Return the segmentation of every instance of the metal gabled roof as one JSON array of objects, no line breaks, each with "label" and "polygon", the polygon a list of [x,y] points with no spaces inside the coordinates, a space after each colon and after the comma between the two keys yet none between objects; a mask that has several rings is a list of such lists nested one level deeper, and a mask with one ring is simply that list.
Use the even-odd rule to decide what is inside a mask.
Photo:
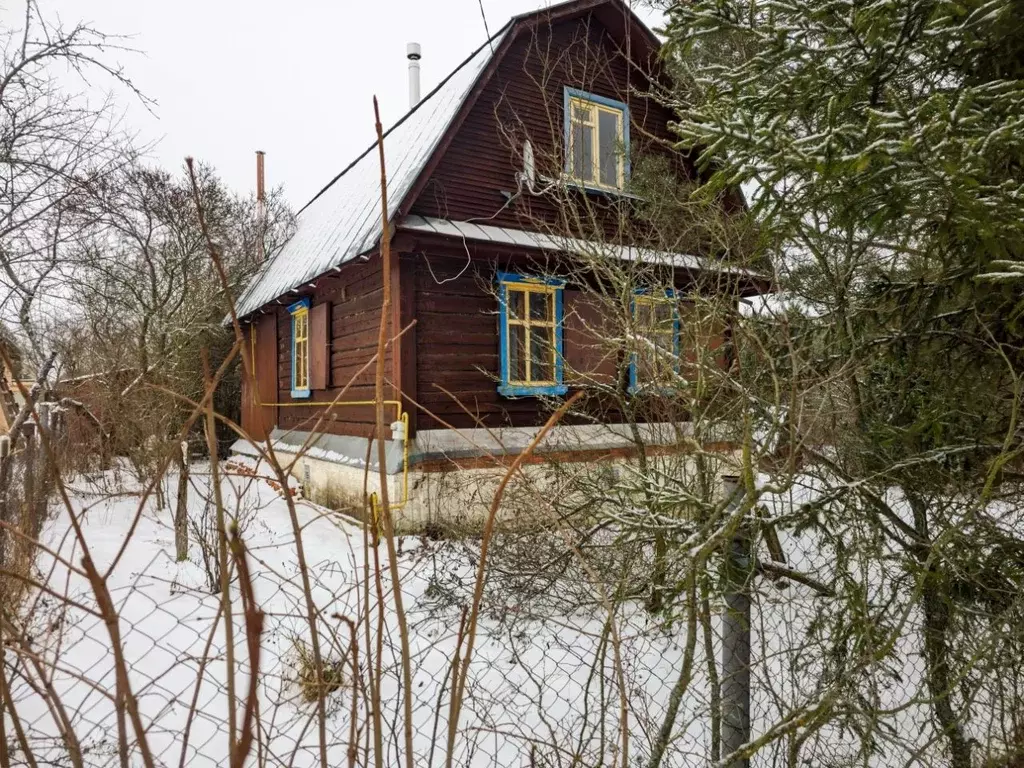
[{"label": "metal gabled roof", "polygon": [[[336,267],[375,248],[382,235],[379,157],[376,141],[312,199],[298,214],[296,232],[276,254],[270,258],[239,299],[236,306],[238,316],[244,316]],[[493,58],[509,28],[509,23],[477,50],[384,135],[384,149],[388,180],[389,219],[399,209],[416,180],[431,158],[462,105],[472,92],[481,74]]]}]

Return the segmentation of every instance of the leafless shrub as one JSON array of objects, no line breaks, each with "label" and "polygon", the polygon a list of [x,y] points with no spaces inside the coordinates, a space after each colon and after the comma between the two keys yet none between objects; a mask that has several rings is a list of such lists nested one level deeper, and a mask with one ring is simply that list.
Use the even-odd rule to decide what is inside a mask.
[{"label": "leafless shrub", "polygon": [[323,697],[328,697],[352,683],[347,679],[346,659],[336,659],[322,658],[318,666],[308,642],[300,637],[293,637],[292,646],[295,662],[295,675],[302,699],[309,703],[317,702]]}]

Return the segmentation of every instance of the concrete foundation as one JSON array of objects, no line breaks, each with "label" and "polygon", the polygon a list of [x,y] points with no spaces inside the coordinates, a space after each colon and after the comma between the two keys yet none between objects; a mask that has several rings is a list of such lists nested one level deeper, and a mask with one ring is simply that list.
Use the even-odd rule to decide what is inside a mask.
[{"label": "concrete foundation", "polygon": [[[421,430],[409,445],[407,466],[402,441],[386,441],[386,476],[396,529],[409,534],[429,530],[477,530],[486,519],[498,487],[514,457],[529,445],[540,428],[510,428],[499,430]],[[623,485],[623,478],[638,467],[634,436],[628,425],[556,426],[507,484],[497,519],[502,526],[532,526],[557,524],[558,513]],[[304,497],[325,506],[361,514],[366,494],[381,492],[376,445],[363,438],[323,435],[313,438],[307,433],[275,431],[272,436],[279,461],[290,466],[292,475],[301,483]],[[696,465],[685,447],[690,433],[689,424],[653,424],[637,426],[638,436],[647,448],[647,462],[676,478],[696,477]],[[251,446],[238,440],[232,451],[244,455],[256,455]],[[734,457],[725,445],[720,452],[723,469]],[[367,448],[370,458],[367,472]]]}]

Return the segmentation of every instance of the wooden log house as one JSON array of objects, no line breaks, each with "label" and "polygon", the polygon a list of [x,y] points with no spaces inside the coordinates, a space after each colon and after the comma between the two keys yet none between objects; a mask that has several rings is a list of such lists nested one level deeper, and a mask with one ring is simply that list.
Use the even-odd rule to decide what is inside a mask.
[{"label": "wooden log house", "polygon": [[[628,198],[631,166],[646,153],[662,153],[680,177],[697,178],[691,159],[671,151],[671,112],[647,94],[658,71],[659,41],[621,0],[575,0],[511,19],[385,133],[391,239],[392,334],[413,324],[387,352],[389,395],[388,473],[396,479],[390,497],[408,505],[406,520],[412,527],[445,515],[430,500],[414,500],[431,474],[482,470],[527,444],[557,401],[579,385],[579,371],[629,388],[639,386],[636,362],[594,353],[588,332],[600,319],[570,267],[591,244],[584,233],[566,229],[565,200],[573,195],[608,212],[609,236],[600,246],[610,259],[659,259],[670,267],[679,296],[704,272],[730,273],[735,294],[757,292],[764,282],[745,272],[721,267],[713,254],[652,253],[613,238],[615,201]],[[333,179],[299,213],[296,233],[270,260],[241,297],[237,308],[251,339],[253,364],[243,383],[243,427],[257,441],[271,435],[279,452],[309,448],[293,469],[314,499],[335,506],[361,503],[365,457],[370,456],[372,489],[377,450],[368,451],[375,419],[373,365],[360,372],[376,351],[382,290],[379,160],[374,144]],[[565,461],[582,461],[628,450],[628,441],[610,422],[606,430],[568,420],[538,451],[537,462],[552,454]],[[678,315],[668,335],[668,348],[681,355]],[[473,504],[457,493],[461,507]],[[251,453],[240,440],[235,450]]]}]

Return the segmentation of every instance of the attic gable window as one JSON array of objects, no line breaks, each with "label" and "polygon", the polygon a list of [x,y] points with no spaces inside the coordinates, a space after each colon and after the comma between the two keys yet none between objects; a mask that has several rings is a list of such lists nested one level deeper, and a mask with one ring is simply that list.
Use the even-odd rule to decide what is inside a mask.
[{"label": "attic gable window", "polygon": [[568,389],[563,383],[562,314],[562,296],[564,281],[529,277],[510,273],[498,273],[499,314],[500,380],[498,391],[505,396],[563,395]]},{"label": "attic gable window", "polygon": [[291,305],[288,309],[291,316],[292,329],[291,340],[291,398],[310,398],[309,367],[309,313],[310,301],[307,297]]},{"label": "attic gable window", "polygon": [[566,87],[564,93],[566,162],[566,174],[573,181],[586,187],[608,190],[623,190],[628,173],[629,137],[629,110],[625,103]]}]

